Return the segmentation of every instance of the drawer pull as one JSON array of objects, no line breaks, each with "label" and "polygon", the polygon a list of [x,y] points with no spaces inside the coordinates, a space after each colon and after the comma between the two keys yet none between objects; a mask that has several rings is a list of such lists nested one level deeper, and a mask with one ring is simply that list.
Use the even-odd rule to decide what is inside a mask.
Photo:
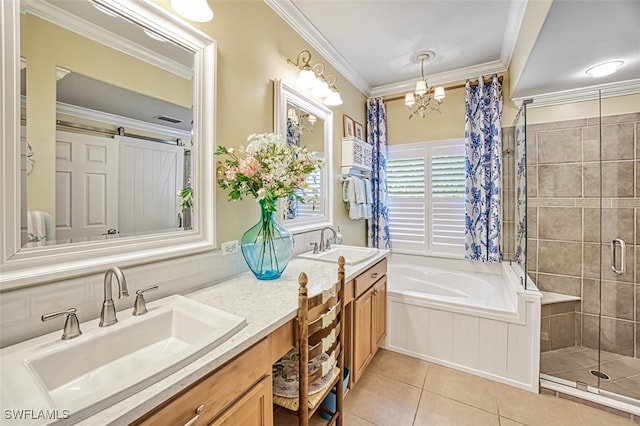
[{"label": "drawer pull", "polygon": [[377,296],[379,292],[376,288],[373,293],[375,297],[376,296]]},{"label": "drawer pull", "polygon": [[205,404],[200,404],[195,411],[196,415],[186,423],[185,424],[184,426],[191,426],[195,424],[199,418],[205,406]]},{"label": "drawer pull", "polygon": [[378,272],[375,272],[373,273],[369,276],[373,279],[377,278],[379,274]]}]

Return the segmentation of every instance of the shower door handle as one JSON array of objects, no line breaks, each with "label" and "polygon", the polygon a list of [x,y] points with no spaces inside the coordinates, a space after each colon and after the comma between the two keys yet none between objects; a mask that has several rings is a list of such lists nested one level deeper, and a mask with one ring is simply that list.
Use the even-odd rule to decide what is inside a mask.
[{"label": "shower door handle", "polygon": [[[626,256],[626,245],[624,240],[616,238],[616,239],[612,240],[611,245],[611,268],[614,273],[618,275],[624,275],[626,268],[626,262],[625,264]],[[616,246],[618,243],[620,246],[620,269],[616,269]]]}]

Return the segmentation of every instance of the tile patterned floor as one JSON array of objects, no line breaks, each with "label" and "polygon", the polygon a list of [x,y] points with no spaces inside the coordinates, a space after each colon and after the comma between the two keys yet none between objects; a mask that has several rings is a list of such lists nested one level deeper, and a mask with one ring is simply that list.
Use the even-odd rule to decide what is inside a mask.
[{"label": "tile patterned floor", "polygon": [[[580,381],[592,386],[598,386],[598,379],[588,371],[598,369],[598,350],[575,346],[542,353],[540,371],[545,374],[575,382]],[[611,380],[601,380],[600,385],[602,389],[640,400],[640,359],[637,359],[603,351],[601,355],[601,363],[600,370],[609,376]]]},{"label": "tile patterned floor", "polygon": [[[561,425],[598,426],[639,425],[632,421],[613,414],[565,399],[543,394],[538,395],[489,380],[403,355],[380,349],[361,380],[345,397],[345,426],[382,426],[427,425],[432,426],[449,425],[498,426],[535,425],[546,426]],[[275,426],[297,425],[297,418],[276,410]],[[311,422],[311,426],[324,425],[324,421],[316,415]]]}]

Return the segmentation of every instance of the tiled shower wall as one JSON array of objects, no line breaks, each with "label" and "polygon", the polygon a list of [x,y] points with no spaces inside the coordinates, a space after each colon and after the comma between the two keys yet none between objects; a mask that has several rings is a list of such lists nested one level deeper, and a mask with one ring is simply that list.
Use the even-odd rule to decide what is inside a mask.
[{"label": "tiled shower wall", "polygon": [[[640,264],[640,113],[602,117],[602,189],[600,184],[599,118],[595,118],[527,125],[528,240],[527,257],[529,275],[541,290],[582,297],[576,305],[575,321],[565,321],[571,316],[557,316],[563,320],[550,322],[551,334],[575,340],[575,344],[593,348],[598,347],[598,311],[602,311],[602,349],[624,355],[640,357],[640,287],[637,283]],[[623,238],[627,245],[627,272],[621,276],[614,274],[610,267],[610,241],[615,238]],[[602,298],[600,306],[599,276],[602,269]],[[602,218],[600,218],[600,194],[602,190]],[[602,241],[600,235],[600,220],[602,224]]]}]

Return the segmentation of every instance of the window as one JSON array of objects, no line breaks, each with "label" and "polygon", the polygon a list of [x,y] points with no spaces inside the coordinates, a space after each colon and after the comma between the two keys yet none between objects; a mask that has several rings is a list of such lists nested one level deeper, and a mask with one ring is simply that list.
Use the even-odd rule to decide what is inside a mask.
[{"label": "window", "polygon": [[460,255],[464,254],[465,208],[465,181],[466,177],[464,143],[463,139],[450,141],[390,146],[388,152],[387,170],[389,219],[390,235],[393,248],[398,252]]}]

